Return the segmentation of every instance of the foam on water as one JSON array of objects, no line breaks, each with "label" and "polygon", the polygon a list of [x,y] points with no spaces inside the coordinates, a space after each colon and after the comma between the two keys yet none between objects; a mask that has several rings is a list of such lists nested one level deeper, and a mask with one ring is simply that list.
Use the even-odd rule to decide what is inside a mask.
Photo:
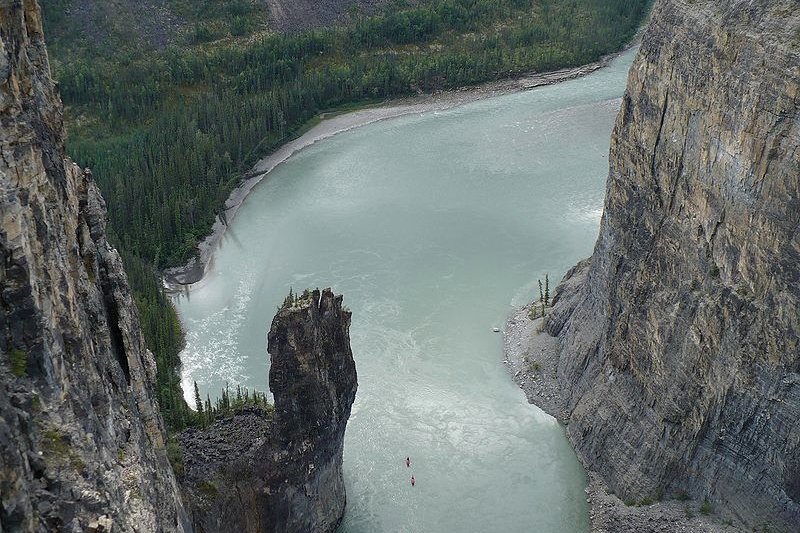
[{"label": "foam on water", "polygon": [[[351,341],[359,375],[359,388],[346,436],[344,466],[349,501],[341,532],[377,532],[526,531],[575,533],[588,530],[584,474],[558,423],[523,398],[503,367],[502,338],[491,329],[502,325],[510,310],[538,294],[538,280],[549,274],[552,287],[572,264],[591,253],[602,212],[610,134],[632,56],[631,51],[609,67],[582,79],[523,93],[493,98],[450,110],[394,119],[341,134],[304,150],[273,171],[245,202],[217,254],[209,280],[177,304],[187,332],[183,381],[189,400],[195,379],[203,394],[217,395],[226,382],[267,390],[266,335],[273,313],[290,289],[332,286],[352,311]],[[412,490],[409,480],[412,471],[419,482]],[[412,456],[413,468],[404,465],[406,455]]]},{"label": "foam on water", "polygon": [[[189,405],[194,405],[194,387],[193,380],[199,377],[206,382],[228,383],[234,386],[247,381],[248,377],[246,373],[238,341],[238,335],[243,323],[252,296],[255,278],[244,270],[236,289],[225,306],[201,318],[193,319],[183,317],[185,332],[185,348],[181,355],[183,367],[182,378],[182,386],[185,398]],[[202,299],[203,295],[201,291],[196,297]]]}]

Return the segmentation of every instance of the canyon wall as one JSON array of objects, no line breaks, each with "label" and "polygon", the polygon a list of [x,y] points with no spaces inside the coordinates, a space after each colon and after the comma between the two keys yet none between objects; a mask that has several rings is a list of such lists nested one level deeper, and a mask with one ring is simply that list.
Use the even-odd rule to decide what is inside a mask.
[{"label": "canyon wall", "polygon": [[333,532],[343,516],[346,500],[342,468],[344,434],[357,387],[357,377],[349,340],[350,313],[342,305],[342,298],[325,289],[308,292],[297,298],[290,297],[277,312],[268,335],[268,348],[271,358],[269,381],[274,398],[274,409],[247,408],[204,429],[188,429],[180,435],[187,471],[181,481],[196,532]]},{"label": "canyon wall", "polygon": [[136,306],[119,255],[106,238],[106,206],[90,174],[65,157],[62,105],[51,75],[42,31],[40,7],[36,0],[0,0],[0,458],[0,531],[132,532],[235,531],[333,531],[343,516],[345,499],[342,464],[343,436],[358,382],[349,342],[350,313],[328,289],[288,299],[273,322],[268,338],[272,360],[270,380],[276,406],[246,408],[204,430],[190,429],[180,436],[186,450],[186,474],[181,480],[192,514],[185,511],[181,491],[167,457],[164,428],[155,396],[155,360],[144,344]]},{"label": "canyon wall", "polygon": [[631,72],[612,138],[605,210],[593,256],[572,269],[559,287],[545,329],[559,340],[558,382],[568,396],[561,416],[568,417],[568,434],[583,462],[623,499],[636,501],[686,493],[750,524],[797,531],[800,523],[800,176],[800,4],[795,0],[658,0]]},{"label": "canyon wall", "polygon": [[176,482],[165,453],[164,430],[153,390],[155,364],[141,334],[137,312],[119,256],[105,238],[106,207],[90,175],[65,157],[62,106],[51,77],[41,24],[41,14],[37,0],[0,0],[0,458],[0,531],[140,531],[182,531],[187,523]]}]

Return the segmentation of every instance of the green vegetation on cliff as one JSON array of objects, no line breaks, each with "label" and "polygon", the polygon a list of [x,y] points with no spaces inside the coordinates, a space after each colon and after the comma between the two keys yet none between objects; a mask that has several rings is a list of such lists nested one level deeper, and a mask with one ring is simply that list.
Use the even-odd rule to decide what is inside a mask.
[{"label": "green vegetation on cliff", "polygon": [[184,341],[182,330],[176,311],[163,290],[160,277],[154,267],[138,255],[127,253],[123,248],[122,255],[128,277],[140,315],[141,326],[148,346],[155,356],[157,372],[156,384],[159,404],[166,426],[172,430],[177,430],[197,423],[196,416],[187,406],[182,394],[180,377],[178,373],[180,362],[179,354],[182,349]]},{"label": "green vegetation on cliff", "polygon": [[254,0],[164,0],[181,21],[152,27],[136,23],[155,36],[145,39],[130,30],[125,20],[112,20],[94,36],[79,28],[69,0],[57,0],[45,4],[45,19],[55,71],[68,112],[69,152],[79,164],[91,167],[109,205],[112,237],[123,251],[142,316],[144,331],[159,365],[159,398],[169,427],[179,427],[188,420],[176,373],[181,336],[178,322],[153,273],[186,260],[211,226],[227,195],[256,160],[288,140],[322,110],[378,99],[463,86],[486,81],[587,63],[621,48],[634,34],[645,14],[649,0],[431,0],[408,8],[401,5],[371,18],[354,15],[351,25],[285,36],[266,32],[263,4]]}]

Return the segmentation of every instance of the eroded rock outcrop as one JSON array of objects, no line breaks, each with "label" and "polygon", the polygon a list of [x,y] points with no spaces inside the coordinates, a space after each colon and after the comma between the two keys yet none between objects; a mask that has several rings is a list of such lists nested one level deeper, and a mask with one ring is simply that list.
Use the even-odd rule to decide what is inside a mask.
[{"label": "eroded rock outcrop", "polygon": [[631,72],[612,140],[605,211],[593,257],[572,270],[558,289],[546,329],[559,339],[558,382],[567,395],[559,417],[569,417],[568,434],[583,462],[624,499],[636,501],[684,492],[754,526],[768,525],[793,532],[800,527],[800,88],[800,4],[795,0],[659,0]]},{"label": "eroded rock outcrop", "polygon": [[274,398],[274,410],[257,407],[243,409],[231,417],[219,420],[206,429],[188,429],[180,435],[187,471],[181,480],[196,532],[332,532],[343,516],[346,498],[342,470],[342,457],[344,433],[357,387],[357,377],[349,340],[350,312],[342,307],[342,298],[325,289],[307,293],[296,299],[287,299],[274,318],[268,336],[268,350],[271,356],[269,382]]},{"label": "eroded rock outcrop", "polygon": [[109,244],[105,236],[106,207],[90,175],[65,158],[62,106],[51,77],[42,31],[40,7],[35,0],[0,0],[0,458],[0,531],[182,531],[185,519],[176,482],[166,456],[163,427],[154,393],[155,365],[141,334],[137,312],[118,253]]}]

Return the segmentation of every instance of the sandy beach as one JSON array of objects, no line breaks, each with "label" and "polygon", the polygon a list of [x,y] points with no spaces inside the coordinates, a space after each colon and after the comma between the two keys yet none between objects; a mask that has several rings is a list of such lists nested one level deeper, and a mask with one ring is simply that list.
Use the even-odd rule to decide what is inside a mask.
[{"label": "sandy beach", "polygon": [[227,198],[224,211],[225,224],[218,215],[210,233],[198,246],[197,254],[185,264],[164,271],[164,283],[168,290],[175,291],[189,290],[201,281],[212,266],[214,252],[225,235],[227,225],[233,221],[239,209],[254,187],[259,183],[276,167],[304,148],[340,133],[380,121],[406,115],[451,109],[468,103],[500,95],[515,93],[584,76],[606,66],[623,51],[603,57],[600,61],[578,67],[543,73],[532,73],[513,79],[503,80],[466,88],[393,100],[326,118],[323,113],[321,122],[298,137],[288,142],[269,155],[259,160]]}]

